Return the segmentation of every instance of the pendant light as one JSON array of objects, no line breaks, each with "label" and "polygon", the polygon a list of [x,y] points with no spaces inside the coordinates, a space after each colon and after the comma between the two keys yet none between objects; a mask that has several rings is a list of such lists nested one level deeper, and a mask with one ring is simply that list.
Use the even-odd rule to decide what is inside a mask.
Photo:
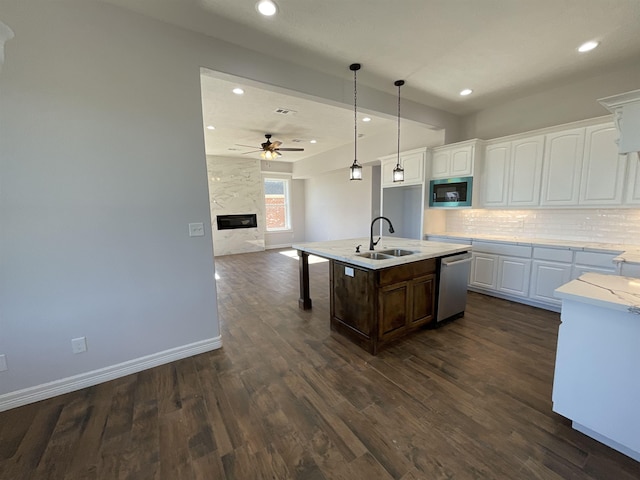
[{"label": "pendant light", "polygon": [[398,133],[397,136],[398,140],[397,151],[397,162],[396,166],[393,171],[393,182],[404,182],[404,170],[400,164],[400,88],[405,84],[404,80],[398,80],[394,82],[394,85],[398,87],[398,104],[397,129]]},{"label": "pendant light", "polygon": [[350,168],[350,180],[362,180],[362,166],[358,164],[357,157],[357,77],[356,72],[361,68],[361,64],[355,63],[350,65],[350,69],[354,74],[354,159],[353,163]]}]

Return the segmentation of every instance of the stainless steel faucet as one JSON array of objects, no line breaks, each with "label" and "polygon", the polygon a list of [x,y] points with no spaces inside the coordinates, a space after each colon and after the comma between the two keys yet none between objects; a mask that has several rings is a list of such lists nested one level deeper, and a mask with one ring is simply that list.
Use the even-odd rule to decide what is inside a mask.
[{"label": "stainless steel faucet", "polygon": [[376,244],[380,241],[381,237],[379,237],[377,241],[373,242],[373,233],[374,223],[379,219],[385,220],[388,222],[389,226],[389,233],[393,234],[394,233],[394,229],[390,220],[386,217],[382,216],[378,216],[372,220],[370,230],[370,239],[369,250],[373,251]]}]

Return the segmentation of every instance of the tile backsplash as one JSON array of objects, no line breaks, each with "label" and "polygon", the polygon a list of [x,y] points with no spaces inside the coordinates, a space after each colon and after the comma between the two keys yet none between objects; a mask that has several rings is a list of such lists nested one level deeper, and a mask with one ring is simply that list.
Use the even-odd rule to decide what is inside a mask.
[{"label": "tile backsplash", "polygon": [[557,239],[620,244],[640,244],[640,209],[570,209],[516,210],[463,209],[446,211],[446,231],[453,233],[517,236],[533,238]]}]

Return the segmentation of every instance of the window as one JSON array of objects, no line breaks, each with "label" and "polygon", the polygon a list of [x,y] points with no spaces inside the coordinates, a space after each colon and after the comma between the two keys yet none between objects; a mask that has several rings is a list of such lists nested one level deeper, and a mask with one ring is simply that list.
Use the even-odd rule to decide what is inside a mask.
[{"label": "window", "polygon": [[264,184],[266,215],[266,231],[278,231],[291,229],[290,214],[290,179],[268,178],[264,178]]}]

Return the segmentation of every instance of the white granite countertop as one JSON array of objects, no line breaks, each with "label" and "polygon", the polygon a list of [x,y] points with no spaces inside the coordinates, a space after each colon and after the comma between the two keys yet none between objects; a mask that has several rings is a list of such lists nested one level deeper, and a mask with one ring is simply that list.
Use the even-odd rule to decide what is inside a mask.
[{"label": "white granite countertop", "polygon": [[629,245],[558,239],[550,239],[519,236],[509,236],[448,232],[446,233],[428,233],[427,236],[436,236],[471,241],[487,241],[499,243],[504,243],[529,246],[540,246],[552,248],[609,253],[617,253],[622,254],[626,252],[635,253],[640,255],[640,245]]},{"label": "white granite countertop", "polygon": [[408,255],[381,260],[366,259],[355,252],[356,246],[361,245],[360,253],[368,253],[369,238],[362,238],[338,240],[321,242],[313,242],[301,243],[292,245],[293,249],[299,250],[322,257],[340,261],[368,269],[376,270],[414,262],[427,259],[440,257],[461,252],[471,251],[470,245],[439,242],[383,236],[375,248],[376,252],[393,249],[400,249],[409,250],[416,253]]},{"label": "white granite countertop", "polygon": [[615,275],[609,275],[594,273],[585,273],[575,280],[561,286],[555,290],[555,297],[572,300],[584,303],[640,315],[640,279]]}]

